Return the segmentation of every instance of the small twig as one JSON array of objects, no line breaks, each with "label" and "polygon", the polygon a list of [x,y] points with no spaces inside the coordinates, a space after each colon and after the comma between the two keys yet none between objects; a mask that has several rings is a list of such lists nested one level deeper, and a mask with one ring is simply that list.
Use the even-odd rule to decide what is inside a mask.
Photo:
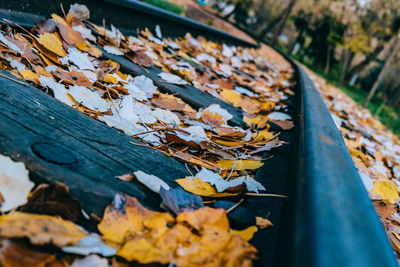
[{"label": "small twig", "polygon": [[106,87],[107,91],[107,93],[111,101],[114,108],[119,115],[119,112],[115,105],[114,100],[112,98],[108,87]]},{"label": "small twig", "polygon": [[256,193],[245,193],[245,195],[250,196],[268,197],[277,197],[286,198],[288,197],[284,195],[274,194],[264,194],[260,193],[262,194]]},{"label": "small twig", "polygon": [[25,86],[27,86],[29,85],[25,83],[12,78],[8,76],[4,75],[0,73],[0,76],[8,79],[17,83],[21,84]]},{"label": "small twig", "polygon": [[141,144],[132,142],[132,141],[129,142],[132,144],[138,146],[149,148],[159,150],[148,145]]},{"label": "small twig", "polygon": [[228,214],[230,212],[240,205],[244,200],[243,197],[242,199],[227,210],[226,211]]},{"label": "small twig", "polygon": [[66,14],[64,10],[63,5],[64,4],[60,3],[60,7],[62,12],[64,16],[65,19],[66,15]]},{"label": "small twig", "polygon": [[237,160],[235,160],[233,166],[229,175],[227,178],[227,180],[230,178],[234,170],[237,163]]},{"label": "small twig", "polygon": [[187,170],[191,175],[193,178],[194,176],[193,174],[188,167],[187,163],[185,163],[185,166]]}]

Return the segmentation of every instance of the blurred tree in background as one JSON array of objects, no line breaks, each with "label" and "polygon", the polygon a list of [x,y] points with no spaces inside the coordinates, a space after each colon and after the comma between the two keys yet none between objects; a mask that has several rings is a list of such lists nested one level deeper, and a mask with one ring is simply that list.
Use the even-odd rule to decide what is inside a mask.
[{"label": "blurred tree in background", "polygon": [[[400,75],[396,75],[400,69],[398,55],[400,48],[400,42],[398,37],[400,25],[400,0],[243,0],[214,0],[214,5],[225,7],[230,5],[231,9],[225,17],[251,32],[261,40],[264,40],[291,55],[302,62],[307,63],[318,69],[332,80],[344,86],[357,86],[366,91],[371,91],[371,97],[377,92],[387,104],[400,107]],[[224,7],[218,10],[223,13]]]}]

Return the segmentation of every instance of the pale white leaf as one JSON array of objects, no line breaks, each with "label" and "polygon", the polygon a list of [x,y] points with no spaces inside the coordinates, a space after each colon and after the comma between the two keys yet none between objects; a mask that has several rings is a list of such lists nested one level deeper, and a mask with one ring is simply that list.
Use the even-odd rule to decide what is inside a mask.
[{"label": "pale white leaf", "polygon": [[185,133],[180,131],[176,131],[176,135],[180,138],[188,142],[192,141],[198,144],[203,141],[210,141],[210,140],[207,136],[204,130],[201,126],[191,126],[186,128],[181,128],[185,131],[191,134],[189,134],[189,135]]},{"label": "pale white leaf", "polygon": [[250,192],[254,192],[258,193],[258,190],[265,190],[264,186],[253,178],[249,176],[246,176],[244,182],[246,186],[248,191]]},{"label": "pale white leaf", "polygon": [[0,32],[0,41],[7,46],[8,46],[8,48],[21,54],[22,56],[23,52],[23,51],[19,49],[19,47],[14,44],[6,39],[4,35]]},{"label": "pale white leaf", "polygon": [[159,25],[157,24],[155,28],[156,36],[161,39],[162,37],[161,29]]},{"label": "pale white leaf", "polygon": [[84,5],[83,4],[79,4],[75,3],[75,4],[70,5],[69,14],[74,14],[75,17],[82,20],[86,20],[90,18],[90,12],[88,8]]},{"label": "pale white leaf", "polygon": [[90,255],[81,259],[79,258],[75,259],[72,264],[71,267],[110,267],[106,258],[102,258],[97,255]]},{"label": "pale white leaf", "polygon": [[9,211],[18,207],[26,203],[29,194],[34,185],[29,179],[29,172],[25,167],[24,163],[20,162],[15,162],[8,157],[0,154],[0,192],[4,200],[4,201],[0,206],[0,211],[4,212]]},{"label": "pale white leaf", "polygon": [[150,97],[154,94],[157,93],[157,88],[154,84],[152,80],[147,77],[143,75],[139,75],[141,76],[136,76],[133,80],[133,85],[137,87],[139,89],[146,94],[146,96]]},{"label": "pale white leaf", "polygon": [[152,116],[154,116],[158,121],[163,122],[168,124],[179,125],[180,123],[180,121],[177,115],[169,110],[161,109],[162,108],[157,108],[153,111],[152,112]]},{"label": "pale white leaf", "polygon": [[81,255],[98,254],[99,254],[105,257],[107,257],[115,255],[116,251],[115,249],[105,244],[97,234],[92,234],[85,237],[79,241],[79,243],[73,246],[66,246],[61,248],[63,252],[70,253]]},{"label": "pale white leaf", "polygon": [[95,71],[95,68],[87,53],[81,53],[78,49],[74,47],[70,47],[69,49],[68,47],[68,55],[64,57],[59,59],[59,62],[67,66],[69,62],[70,62],[74,64],[81,70],[90,70]]},{"label": "pale white leaf", "polygon": [[87,88],[82,86],[78,86],[74,85],[69,88],[70,92],[69,91],[70,94],[76,101],[93,110],[98,110],[102,112],[109,110],[110,106],[108,102],[104,99],[100,97],[100,95],[96,92],[94,92]]},{"label": "pale white leaf", "polygon": [[56,82],[51,78],[46,76],[39,76],[39,81],[42,86],[47,87],[53,90],[55,98],[68,105],[71,106],[73,105],[73,101],[71,99],[69,95],[69,91],[65,88],[65,86]]},{"label": "pale white leaf", "polygon": [[292,120],[291,116],[285,113],[281,112],[273,112],[269,114],[268,115],[267,117],[272,120],[279,120],[283,121],[288,120]]},{"label": "pale white leaf", "polygon": [[120,50],[117,48],[113,46],[104,46],[103,48],[106,52],[116,55],[124,55],[124,53]]},{"label": "pale white leaf", "polygon": [[180,85],[183,85],[190,84],[184,80],[180,77],[176,75],[164,72],[162,72],[157,75],[160,77],[165,81],[169,83]]},{"label": "pale white leaf", "polygon": [[169,190],[170,188],[168,184],[167,184],[162,180],[156,176],[155,175],[151,175],[139,170],[140,171],[135,171],[134,174],[138,181],[145,185],[147,187],[151,190],[156,193],[160,193],[160,189],[162,186],[165,190]]},{"label": "pale white leaf", "polygon": [[79,26],[74,26],[72,27],[74,30],[79,32],[83,38],[90,40],[94,42],[96,41],[96,37],[93,35],[91,30],[86,28],[81,25],[77,25]]}]

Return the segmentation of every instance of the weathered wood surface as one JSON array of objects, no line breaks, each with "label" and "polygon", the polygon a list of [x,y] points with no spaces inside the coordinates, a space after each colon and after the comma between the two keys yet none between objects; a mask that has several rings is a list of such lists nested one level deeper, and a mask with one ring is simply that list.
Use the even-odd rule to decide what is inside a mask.
[{"label": "weathered wood surface", "polygon": [[[32,86],[25,86],[0,76],[0,153],[9,155],[15,160],[20,160],[24,162],[29,170],[35,178],[46,182],[57,181],[63,182],[69,186],[73,195],[81,201],[86,211],[101,215],[105,206],[111,202],[113,196],[118,192],[124,192],[135,196],[148,207],[158,208],[160,199],[138,183],[129,183],[121,181],[114,177],[135,170],[142,170],[160,177],[171,185],[175,184],[174,179],[185,177],[188,173],[183,164],[154,150],[130,144],[134,139],[91,118],[49,96]],[[7,72],[1,71],[0,73],[12,77]]]}]

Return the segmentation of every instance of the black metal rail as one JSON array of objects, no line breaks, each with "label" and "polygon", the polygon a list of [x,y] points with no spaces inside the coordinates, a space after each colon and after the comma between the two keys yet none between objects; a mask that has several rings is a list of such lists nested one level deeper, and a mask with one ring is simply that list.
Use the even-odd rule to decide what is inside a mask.
[{"label": "black metal rail", "polygon": [[[275,181],[265,180],[278,190],[284,190],[289,182],[289,200],[285,204],[280,225],[275,228],[273,235],[263,234],[255,240],[266,245],[261,248],[261,261],[255,263],[261,266],[270,266],[274,260],[274,266],[362,266],[398,266],[393,251],[365,190],[350,156],[326,106],[309,78],[299,66],[292,62],[296,70],[295,77],[297,81],[296,96],[296,133],[289,133],[288,138],[293,141],[294,150],[278,151],[275,162],[265,163],[272,167],[280,166],[275,174],[268,173],[268,168],[264,168],[256,174],[264,180],[269,175],[275,175]],[[17,90],[0,90],[0,99],[10,112],[0,112],[0,123],[3,129],[9,126],[9,135],[0,130],[0,151],[18,153],[29,164],[36,163],[40,167],[35,175],[42,177],[50,174],[50,181],[64,179],[73,186],[71,191],[79,198],[86,199],[86,208],[98,214],[98,209],[89,204],[99,201],[103,207],[114,192],[132,190],[146,202],[145,189],[132,185],[128,187],[122,181],[107,181],[106,177],[115,174],[115,170],[128,170],[127,162],[119,162],[118,158],[121,153],[133,154],[132,149],[119,150],[128,139],[120,134],[92,120],[92,129],[102,129],[109,137],[95,135],[96,131],[89,133],[93,138],[80,135],[71,137],[56,128],[65,123],[76,125],[91,120],[39,92],[31,92],[22,86],[20,91],[28,93],[26,101]],[[230,35],[193,21],[139,2],[128,0],[106,0],[98,1],[90,0],[72,1],[61,1],[66,9],[71,4],[77,2],[86,4],[92,11],[92,21],[100,24],[103,18],[130,34],[134,34],[137,28],[147,27],[151,28],[158,24],[162,27],[164,35],[174,37],[190,32],[194,35],[202,35],[212,40],[254,47],[254,45]],[[39,144],[43,143],[44,136],[48,134],[55,140],[75,141],[68,146],[78,157],[72,162],[56,167],[37,159],[37,152],[29,141],[24,143],[31,148],[24,149],[17,145],[18,130],[28,131]],[[59,2],[35,0],[25,1],[1,0],[0,5],[2,18],[8,18],[22,25],[30,25],[42,15],[60,11]],[[95,177],[90,171],[104,169],[104,166],[92,167],[93,162],[79,151],[83,146],[88,153],[100,153],[107,164],[111,164],[106,173]],[[243,219],[250,208],[257,209],[261,204],[267,206],[282,206],[282,202],[272,203],[250,203],[232,212],[237,222]],[[97,183],[102,193],[92,196],[85,194],[88,189],[80,185],[85,176],[89,176],[87,185]],[[16,106],[19,101],[9,102],[13,98],[22,98],[19,102],[24,105],[28,118],[21,127],[21,120]],[[38,117],[36,107],[29,107],[28,100],[30,96],[46,104],[39,109],[42,117]],[[164,165],[169,166],[178,173],[184,173],[184,169],[174,161],[163,157]],[[45,115],[50,112],[58,117],[53,124],[45,128],[43,123]],[[160,159],[158,155],[148,155],[143,151],[144,158],[153,159],[149,162],[143,161],[144,166],[150,166]],[[34,127],[32,120],[39,121],[43,128],[27,128],[27,124]],[[279,246],[268,244],[269,238],[275,240],[279,234]],[[128,161],[135,166],[139,164],[133,155]],[[149,199],[147,205],[154,207],[156,201]],[[173,182],[170,171],[166,176],[168,182]],[[67,114],[78,122],[68,122]],[[5,80],[0,80],[3,87],[7,84]],[[161,168],[156,168],[154,172],[160,172]],[[42,149],[50,146],[39,145]],[[280,217],[280,211],[274,215]],[[115,157],[112,160],[107,155]],[[102,165],[98,161],[94,164]],[[54,114],[53,108],[58,112]]]}]

